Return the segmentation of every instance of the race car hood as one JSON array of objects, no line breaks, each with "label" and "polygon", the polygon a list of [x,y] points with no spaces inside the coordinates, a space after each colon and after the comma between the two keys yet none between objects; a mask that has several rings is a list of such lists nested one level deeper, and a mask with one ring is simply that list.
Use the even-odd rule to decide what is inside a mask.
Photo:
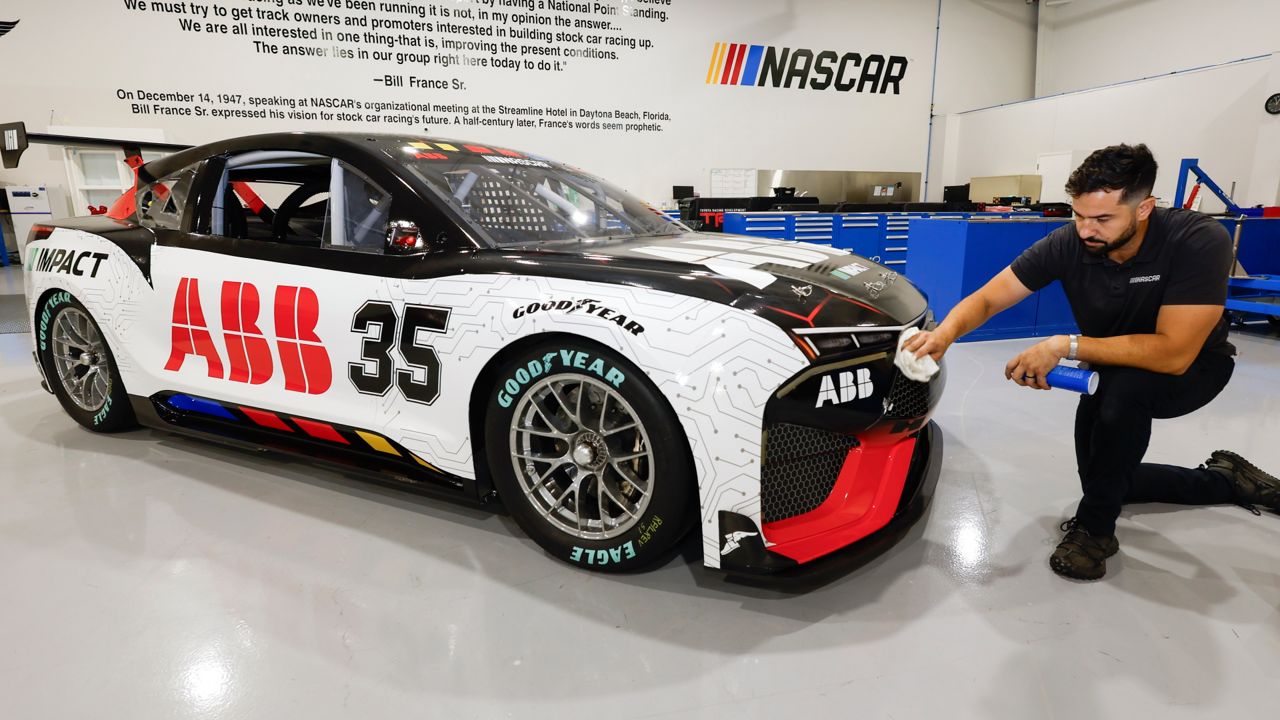
[{"label": "race car hood", "polygon": [[902,326],[912,323],[926,313],[927,299],[916,287],[893,270],[865,258],[825,246],[771,239],[706,233],[686,233],[677,236],[606,238],[584,241],[547,242],[517,248],[533,255],[530,259],[552,271],[554,267],[580,277],[582,264],[589,266],[591,275],[582,278],[637,285],[714,300],[758,314],[788,329],[838,327],[860,328]]}]

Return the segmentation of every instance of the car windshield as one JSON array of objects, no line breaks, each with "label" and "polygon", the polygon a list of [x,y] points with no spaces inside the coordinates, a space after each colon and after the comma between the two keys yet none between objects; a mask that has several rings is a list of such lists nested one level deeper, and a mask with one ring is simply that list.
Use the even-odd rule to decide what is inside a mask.
[{"label": "car windshield", "polygon": [[594,176],[549,161],[504,149],[440,142],[414,142],[387,152],[484,233],[498,246],[617,236],[654,236],[679,234],[687,231],[640,200]]}]

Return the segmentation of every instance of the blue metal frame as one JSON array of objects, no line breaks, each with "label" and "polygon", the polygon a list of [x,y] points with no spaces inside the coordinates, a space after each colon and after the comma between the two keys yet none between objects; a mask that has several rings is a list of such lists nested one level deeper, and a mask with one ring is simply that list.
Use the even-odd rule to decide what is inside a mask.
[{"label": "blue metal frame", "polygon": [[1225,303],[1226,309],[1241,312],[1253,313],[1275,318],[1280,316],[1280,276],[1259,275],[1250,277],[1232,278],[1229,286],[1236,291],[1243,291],[1228,298]]},{"label": "blue metal frame", "polygon": [[1174,207],[1182,208],[1188,172],[1194,174],[1198,182],[1203,184],[1217,197],[1224,203],[1228,212],[1233,215],[1261,216],[1261,211],[1257,209],[1243,209],[1236,205],[1230,198],[1199,166],[1197,158],[1186,158],[1181,161],[1174,201]]}]

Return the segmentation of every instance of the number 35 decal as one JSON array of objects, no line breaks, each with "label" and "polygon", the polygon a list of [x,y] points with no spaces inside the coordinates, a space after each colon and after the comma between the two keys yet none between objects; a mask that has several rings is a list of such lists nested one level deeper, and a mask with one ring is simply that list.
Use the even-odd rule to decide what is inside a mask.
[{"label": "number 35 decal", "polygon": [[[434,348],[422,341],[419,331],[446,333],[450,312],[448,308],[418,305],[405,305],[402,324],[392,303],[381,301],[368,301],[354,315],[351,331],[364,336],[361,351],[362,362],[349,363],[349,378],[359,393],[384,396],[394,383],[407,400],[429,405],[438,398],[440,391],[440,360]],[[409,369],[396,369],[391,353],[392,346],[398,346],[399,353]],[[415,379],[415,372],[424,380]]]}]

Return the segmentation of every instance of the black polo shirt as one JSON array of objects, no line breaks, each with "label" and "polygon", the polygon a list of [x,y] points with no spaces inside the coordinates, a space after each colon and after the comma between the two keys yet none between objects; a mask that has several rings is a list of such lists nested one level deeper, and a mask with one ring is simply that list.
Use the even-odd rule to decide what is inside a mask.
[{"label": "black polo shirt", "polygon": [[[1036,292],[1055,280],[1060,280],[1082,334],[1093,338],[1155,333],[1159,309],[1164,305],[1224,305],[1232,262],[1232,243],[1228,232],[1217,220],[1197,212],[1180,209],[1155,208],[1138,254],[1121,264],[1086,251],[1073,222],[1055,230],[1026,250],[1011,265],[1012,271],[1026,287]],[[1235,349],[1227,340],[1228,325],[1225,314],[1203,344],[1202,350],[1234,355]]]}]

